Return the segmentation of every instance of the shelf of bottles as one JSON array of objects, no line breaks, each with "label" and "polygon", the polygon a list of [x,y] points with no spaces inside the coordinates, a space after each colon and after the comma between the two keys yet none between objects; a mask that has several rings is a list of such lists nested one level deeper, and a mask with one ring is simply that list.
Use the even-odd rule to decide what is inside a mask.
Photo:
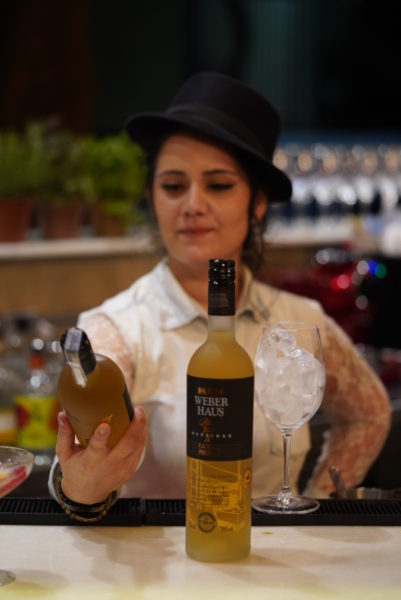
[{"label": "shelf of bottles", "polygon": [[293,183],[293,194],[290,202],[284,205],[272,206],[267,233],[270,241],[316,243],[345,242],[358,243],[363,237],[386,253],[401,255],[401,144],[359,144],[313,143],[309,145],[297,143],[287,143],[280,146],[275,153],[274,163],[289,175]]},{"label": "shelf of bottles", "polygon": [[57,434],[57,415],[59,409],[56,392],[58,376],[62,365],[60,347],[55,326],[45,319],[28,313],[2,315],[0,327],[0,445],[16,445],[34,452],[36,469],[48,469],[53,458]]},{"label": "shelf of bottles", "polygon": [[[377,348],[397,348],[397,381],[401,381],[401,322],[398,315],[401,298],[399,282],[401,275],[401,143],[313,143],[285,142],[278,147],[273,162],[288,174],[293,183],[293,194],[289,203],[271,205],[265,235],[271,259],[266,277],[270,283],[282,289],[317,299],[328,314],[334,318],[356,342]],[[283,252],[270,252],[275,248]]]}]

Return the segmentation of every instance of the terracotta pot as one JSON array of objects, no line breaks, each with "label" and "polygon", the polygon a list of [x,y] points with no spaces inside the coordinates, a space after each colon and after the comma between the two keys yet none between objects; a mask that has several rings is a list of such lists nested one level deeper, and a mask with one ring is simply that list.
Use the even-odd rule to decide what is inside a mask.
[{"label": "terracotta pot", "polygon": [[32,198],[28,196],[22,197],[12,197],[0,198],[0,242],[5,242],[22,241],[26,239],[29,229],[33,203]]},{"label": "terracotta pot", "polygon": [[41,212],[41,222],[42,234],[44,239],[67,239],[79,237],[83,218],[83,208],[81,203],[69,203],[64,205],[43,205]]},{"label": "terracotta pot", "polygon": [[96,205],[93,209],[92,218],[94,231],[97,236],[115,237],[127,235],[127,227],[125,221],[121,216],[108,214],[103,211],[101,205]]}]

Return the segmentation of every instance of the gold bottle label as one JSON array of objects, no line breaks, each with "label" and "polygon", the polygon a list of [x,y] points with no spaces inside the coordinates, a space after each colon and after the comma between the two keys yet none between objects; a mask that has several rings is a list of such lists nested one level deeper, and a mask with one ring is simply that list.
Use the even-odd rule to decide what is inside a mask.
[{"label": "gold bottle label", "polygon": [[243,461],[235,461],[213,462],[193,459],[189,458],[187,465],[187,527],[207,534],[217,530],[221,533],[238,533],[246,524],[249,519],[248,515],[251,497],[251,483],[252,479],[251,466],[251,459]]}]

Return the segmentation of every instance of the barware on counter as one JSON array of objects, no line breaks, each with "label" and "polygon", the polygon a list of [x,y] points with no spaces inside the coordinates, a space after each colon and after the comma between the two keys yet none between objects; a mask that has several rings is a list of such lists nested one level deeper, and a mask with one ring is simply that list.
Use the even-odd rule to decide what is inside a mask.
[{"label": "barware on counter", "polygon": [[[27,479],[31,472],[34,462],[34,455],[30,452],[22,448],[6,446],[0,446],[0,498],[4,497],[15,489]],[[14,582],[16,578],[15,574],[10,571],[0,569],[0,588],[8,585]]]},{"label": "barware on counter", "polygon": [[252,504],[255,509],[266,513],[299,514],[311,512],[320,508],[317,500],[300,496],[293,493],[290,486],[290,453],[292,435],[316,413],[322,401],[326,378],[321,341],[318,327],[300,322],[283,322],[278,324],[262,326],[255,361],[255,384],[256,400],[266,419],[280,430],[283,438],[284,458],[284,471],[282,488],[278,494],[255,498]]}]

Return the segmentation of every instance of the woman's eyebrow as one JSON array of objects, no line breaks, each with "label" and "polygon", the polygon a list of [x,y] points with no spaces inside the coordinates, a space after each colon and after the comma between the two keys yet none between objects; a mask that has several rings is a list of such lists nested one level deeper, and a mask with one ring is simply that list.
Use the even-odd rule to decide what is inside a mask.
[{"label": "woman's eyebrow", "polygon": [[[240,176],[238,172],[232,169],[228,168],[214,168],[216,169],[211,169],[203,172],[203,176],[227,175]],[[156,174],[156,178],[173,175],[176,176],[185,176],[186,172],[178,169],[166,169]]]},{"label": "woman's eyebrow", "polygon": [[167,169],[157,174],[157,178],[159,178],[167,175],[171,175],[184,176],[185,174],[183,171],[175,169]]},{"label": "woman's eyebrow", "polygon": [[239,176],[239,173],[237,171],[227,168],[215,168],[217,169],[213,169],[206,171],[205,171],[204,175],[212,175],[227,174],[232,175]]}]

